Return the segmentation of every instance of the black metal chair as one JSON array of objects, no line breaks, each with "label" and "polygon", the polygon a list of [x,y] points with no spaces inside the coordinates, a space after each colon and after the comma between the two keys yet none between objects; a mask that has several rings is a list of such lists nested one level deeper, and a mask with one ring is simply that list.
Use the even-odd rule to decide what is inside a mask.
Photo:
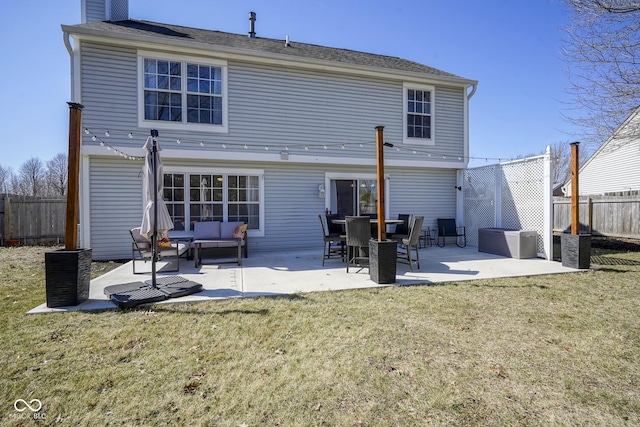
[{"label": "black metal chair", "polygon": [[[405,248],[405,251],[398,251],[398,259],[404,261],[405,257],[410,268],[410,272],[414,272],[412,266],[414,262],[417,264],[417,268],[420,269],[419,260],[419,238],[421,233],[421,229],[424,221],[424,216],[416,216],[414,220],[408,237],[398,239],[398,242],[402,244]],[[415,261],[412,257],[411,247],[413,247],[415,251]]]},{"label": "black metal chair", "polygon": [[[438,218],[437,221],[438,226],[437,235],[437,240],[436,242],[439,247],[444,247],[446,243],[446,237],[455,237],[455,242],[457,246],[462,248],[466,246],[466,228],[463,226],[457,226],[455,220],[456,219],[446,219]],[[462,244],[459,244],[460,240],[462,240]]]},{"label": "black metal chair", "polygon": [[335,236],[344,235],[344,226],[340,224],[334,224],[332,220],[337,220],[344,219],[344,216],[337,214],[333,214],[327,213],[325,215],[328,235]]},{"label": "black metal chair", "polygon": [[348,274],[350,264],[362,267],[369,265],[369,241],[371,237],[371,232],[370,217],[366,216],[345,216],[346,241],[347,251],[346,250],[347,265],[346,269]]},{"label": "black metal chair", "polygon": [[403,220],[403,223],[397,224],[394,231],[390,236],[392,239],[400,241],[401,239],[409,237],[410,232],[413,218],[413,214],[398,214],[398,220]]},{"label": "black metal chair", "polygon": [[[323,252],[322,265],[324,266],[325,259],[331,259],[331,255],[338,251],[339,251],[341,259],[344,259],[345,243],[346,239],[346,235],[334,234],[330,234],[328,230],[328,225],[325,221],[327,220],[321,215],[319,215],[319,220],[322,228],[324,244],[323,242]],[[339,243],[339,248],[333,245],[338,245]]]}]

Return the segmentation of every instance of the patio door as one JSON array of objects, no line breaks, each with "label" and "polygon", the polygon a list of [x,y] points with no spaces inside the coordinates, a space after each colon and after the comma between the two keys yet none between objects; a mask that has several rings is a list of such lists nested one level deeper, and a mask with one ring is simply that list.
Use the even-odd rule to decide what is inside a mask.
[{"label": "patio door", "polygon": [[372,215],[377,213],[377,197],[376,180],[372,179],[332,179],[330,182],[330,206],[329,210],[333,213],[343,216],[352,215]]}]

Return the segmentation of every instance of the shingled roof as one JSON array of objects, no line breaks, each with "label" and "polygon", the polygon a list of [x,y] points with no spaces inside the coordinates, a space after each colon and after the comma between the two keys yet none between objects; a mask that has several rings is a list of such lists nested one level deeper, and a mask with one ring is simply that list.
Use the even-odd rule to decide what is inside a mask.
[{"label": "shingled roof", "polygon": [[161,39],[168,43],[177,42],[190,42],[196,45],[206,45],[212,47],[230,48],[255,54],[266,53],[285,57],[324,61],[343,64],[414,73],[426,74],[464,84],[471,84],[475,82],[435,68],[401,58],[303,43],[292,41],[288,47],[284,40],[280,40],[229,33],[139,20],[126,20],[122,21],[112,21],[92,22],[69,26],[63,26],[63,30],[70,33],[105,34],[122,38],[133,37],[149,37]]}]

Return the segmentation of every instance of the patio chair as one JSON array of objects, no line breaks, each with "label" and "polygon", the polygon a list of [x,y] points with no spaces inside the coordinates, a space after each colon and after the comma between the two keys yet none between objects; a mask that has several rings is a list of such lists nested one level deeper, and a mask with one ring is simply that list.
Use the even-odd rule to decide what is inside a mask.
[{"label": "patio chair", "polygon": [[[136,271],[136,261],[143,260],[145,263],[152,260],[153,253],[152,251],[151,244],[140,232],[140,226],[129,230],[132,240],[132,256],[133,274],[142,274],[137,272]],[[182,243],[175,241],[170,241],[170,246],[166,247],[158,248],[158,259],[164,261],[171,259],[176,259],[176,270],[163,270],[168,272],[171,271],[175,272],[179,271],[179,265],[180,257],[188,251],[190,246],[189,244]]]},{"label": "patio chair", "polygon": [[390,234],[390,238],[394,239],[399,241],[404,238],[408,238],[410,233],[413,216],[412,214],[399,214],[397,219],[404,222],[396,225],[394,232]]},{"label": "patio chair", "polygon": [[[419,260],[419,253],[418,249],[420,236],[424,218],[423,216],[416,216],[411,227],[410,232],[408,237],[397,240],[405,247],[405,251],[398,251],[398,260],[402,260],[403,263],[405,258],[409,265],[410,271],[413,272],[412,266],[414,262],[417,264],[417,268],[420,269]],[[415,248],[415,261],[412,257],[411,247]]]},{"label": "patio chair", "polygon": [[369,241],[371,237],[371,231],[370,218],[367,216],[345,216],[346,243],[347,251],[346,250],[347,265],[346,269],[348,274],[350,264],[362,267],[369,265]]},{"label": "patio chair", "polygon": [[345,218],[341,215],[337,214],[331,214],[327,213],[325,216],[327,228],[328,235],[332,236],[336,236],[345,235],[343,225],[339,224],[335,224],[331,221]]},{"label": "patio chair", "polygon": [[[323,242],[323,250],[322,265],[324,266],[325,259],[331,259],[331,255],[339,250],[341,259],[344,259],[344,255],[346,236],[344,235],[331,235],[328,231],[328,227],[325,219],[322,215],[318,215],[320,223],[322,228],[324,244]],[[333,245],[338,245],[339,243],[339,247]]]},{"label": "patio chair", "polygon": [[[446,243],[446,237],[455,237],[455,242],[457,246],[462,248],[466,246],[466,228],[463,226],[457,226],[455,220],[456,219],[446,219],[438,218],[437,221],[438,226],[437,233],[437,238],[436,242],[439,247],[444,247]],[[460,240],[462,240],[462,244],[459,244]]]}]

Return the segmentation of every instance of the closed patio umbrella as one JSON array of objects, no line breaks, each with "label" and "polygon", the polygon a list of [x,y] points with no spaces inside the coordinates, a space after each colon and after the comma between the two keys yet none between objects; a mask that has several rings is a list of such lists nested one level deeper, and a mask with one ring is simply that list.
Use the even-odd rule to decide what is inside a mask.
[{"label": "closed patio umbrella", "polygon": [[141,227],[141,234],[151,240],[152,250],[152,281],[124,283],[105,287],[104,292],[115,303],[121,307],[132,307],[138,304],[161,301],[168,298],[174,298],[202,291],[202,285],[178,276],[169,276],[161,278],[159,284],[156,280],[156,263],[158,259],[158,250],[157,243],[160,237],[174,227],[163,197],[163,170],[162,163],[159,153],[161,149],[157,141],[158,134],[157,130],[151,130],[151,134],[148,138],[143,148],[147,151],[143,173],[143,181],[145,197],[143,217]]},{"label": "closed patio umbrella", "polygon": [[154,135],[152,130],[152,136],[148,137],[143,147],[147,152],[143,172],[144,202],[144,209],[141,227],[141,234],[148,238],[151,242],[152,246],[152,285],[156,286],[156,264],[158,257],[158,253],[157,242],[174,226],[163,197],[163,169],[162,162],[159,152],[161,149],[157,139],[157,133]]}]

